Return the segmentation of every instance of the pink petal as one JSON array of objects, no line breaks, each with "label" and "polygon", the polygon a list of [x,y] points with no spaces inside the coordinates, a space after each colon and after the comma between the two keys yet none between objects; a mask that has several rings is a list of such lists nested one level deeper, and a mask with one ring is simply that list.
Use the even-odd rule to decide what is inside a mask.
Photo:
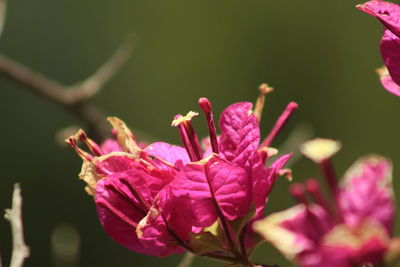
[{"label": "pink petal", "polygon": [[168,256],[172,254],[179,254],[184,252],[183,248],[179,246],[175,238],[170,234],[165,222],[160,212],[152,208],[151,208],[148,214],[140,223],[137,231],[139,238],[140,242],[147,248],[152,249],[152,254],[163,257]]},{"label": "pink petal", "polygon": [[378,73],[380,76],[381,83],[386,90],[391,93],[399,97],[400,97],[400,86],[395,83],[392,79],[387,70],[384,66],[382,70],[382,68],[378,70]]},{"label": "pink petal", "polygon": [[199,164],[192,164],[186,165],[179,176],[175,179],[171,185],[173,195],[180,199],[182,211],[186,216],[188,220],[193,220],[192,225],[199,227],[207,227],[214,223],[218,217],[216,203],[223,214],[228,220],[233,220],[237,218],[242,217],[249,211],[250,205],[250,180],[245,170],[217,157],[211,157],[205,165]]},{"label": "pink petal", "polygon": [[269,167],[267,171],[265,171],[265,168],[262,162],[256,159],[253,163],[253,200],[256,205],[256,217],[259,217],[263,215],[264,209],[268,195],[271,193],[272,188],[278,177],[279,172],[285,165],[292,155],[292,153],[280,157]]},{"label": "pink petal", "polygon": [[[112,186],[116,182],[113,180],[102,180],[98,182],[96,189],[96,204],[98,216],[103,227],[108,234],[117,242],[131,250],[138,252],[152,255],[152,250],[144,247],[140,242],[136,234],[136,228],[128,223],[130,221],[138,224],[140,221],[146,214],[142,209],[138,207],[137,200],[135,200],[133,196],[128,194],[125,189],[123,193],[120,193],[127,197],[123,197],[115,193],[111,190],[107,188],[107,184]],[[111,212],[110,209],[99,203],[107,203],[120,213]],[[118,187],[120,183],[115,186]]]},{"label": "pink petal", "polygon": [[[146,217],[149,209],[159,192],[174,179],[176,172],[166,171],[157,169],[133,158],[129,154],[122,152],[114,152],[110,154],[95,159],[94,163],[100,174],[104,176],[101,180],[97,182],[95,199],[98,215],[101,223],[106,232],[117,242],[134,251],[151,255],[165,256],[175,252],[177,248],[173,246],[161,246],[160,243],[153,243],[154,247],[150,247],[153,241],[161,236],[171,238],[167,232],[160,232],[162,228],[157,222],[153,228],[147,229],[144,243],[139,240],[136,232],[138,224]],[[157,236],[152,237],[150,233],[157,233]],[[167,242],[161,238],[160,242]]]},{"label": "pink petal", "polygon": [[[270,215],[265,218],[255,222],[253,227],[255,231],[262,235],[266,240],[270,242],[291,261],[297,261],[302,263],[301,266],[328,266],[323,264],[323,257],[319,245],[324,235],[333,227],[333,223],[330,217],[321,206],[315,205],[308,208],[301,204],[286,210]],[[336,265],[339,266],[347,266],[345,265]]]},{"label": "pink petal", "polygon": [[186,151],[183,147],[167,144],[169,143],[159,142],[155,142],[146,147],[145,150],[149,155],[160,158],[174,165],[178,162],[176,161],[181,161],[181,163],[185,165],[190,162],[190,160]]},{"label": "pink petal", "polygon": [[357,6],[357,8],[379,19],[384,26],[400,38],[400,6],[393,3],[379,0],[373,0]]},{"label": "pink petal", "polygon": [[115,151],[122,151],[122,149],[119,144],[117,140],[111,138],[107,138],[101,145],[101,149],[103,150],[104,154],[108,154]]},{"label": "pink petal", "polygon": [[360,159],[351,166],[344,176],[343,184],[339,196],[339,203],[345,222],[350,225],[357,225],[366,219],[372,219],[382,224],[387,229],[388,233],[392,233],[395,213],[395,206],[392,187],[392,165],[389,160],[381,156],[372,155]]},{"label": "pink petal", "polygon": [[381,53],[385,64],[393,81],[398,85],[400,84],[400,38],[395,35],[389,30],[385,30],[385,31],[380,44]]},{"label": "pink petal", "polygon": [[96,159],[95,166],[99,173],[108,178],[111,179],[127,180],[133,184],[138,192],[140,192],[144,199],[148,202],[150,206],[156,196],[162,188],[168,184],[174,179],[176,173],[171,167],[167,170],[159,169],[152,167],[149,168],[147,164],[128,157],[129,154],[119,152],[115,152]]},{"label": "pink petal", "polygon": [[259,128],[253,113],[251,112],[252,104],[248,102],[239,102],[229,106],[222,112],[219,124],[220,124],[221,134],[219,141],[219,148],[220,154],[224,156],[229,161],[241,167],[245,167],[251,174],[251,169],[248,165],[252,154],[256,152],[260,141],[260,137]]}]

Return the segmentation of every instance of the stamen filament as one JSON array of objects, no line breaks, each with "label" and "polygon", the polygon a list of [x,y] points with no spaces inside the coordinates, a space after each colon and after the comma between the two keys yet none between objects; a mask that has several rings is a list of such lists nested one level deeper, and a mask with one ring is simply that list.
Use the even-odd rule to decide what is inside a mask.
[{"label": "stamen filament", "polygon": [[129,182],[126,178],[123,178],[120,180],[122,184],[124,184],[128,188],[132,195],[134,195],[143,207],[144,208],[146,212],[148,212],[150,208],[150,205],[147,203],[143,197],[135,187],[130,183]]},{"label": "stamen filament", "polygon": [[324,174],[328,184],[328,186],[333,197],[335,199],[337,198],[338,190],[338,184],[336,174],[334,170],[333,166],[330,159],[323,159],[320,164],[323,174]]},{"label": "stamen filament", "polygon": [[92,161],[94,157],[90,154],[86,152],[79,148],[76,142],[76,141],[75,137],[71,137],[65,140],[65,142],[73,148],[74,148],[78,155],[85,161]]},{"label": "stamen filament", "polygon": [[88,138],[86,134],[83,130],[79,130],[76,136],[79,141],[84,141],[92,153],[96,156],[100,156],[104,155],[104,153],[100,147],[92,139]]},{"label": "stamen filament", "polygon": [[106,184],[105,187],[110,190],[115,194],[122,198],[124,200],[132,206],[141,213],[143,217],[146,215],[147,211],[144,206],[142,207],[138,207],[137,205],[132,199],[119,189],[113,184]]},{"label": "stamen filament", "polygon": [[273,128],[267,137],[260,146],[259,149],[270,146],[273,141],[278,134],[284,127],[287,123],[291,116],[298,107],[298,104],[294,102],[290,102],[287,106],[285,110],[278,119]]},{"label": "stamen filament", "polygon": [[137,228],[138,224],[132,220],[124,214],[114,207],[108,202],[104,200],[96,200],[96,204],[97,204],[105,208],[106,209],[113,215],[118,219],[135,229]]},{"label": "stamen filament", "polygon": [[208,99],[203,97],[199,99],[199,105],[200,107],[206,115],[209,133],[212,150],[215,153],[219,153],[218,146],[218,144],[216,130],[214,122],[213,115],[211,108],[211,104],[209,100]]},{"label": "stamen filament", "polygon": [[203,157],[199,140],[190,121],[186,122],[184,122],[184,126],[189,138],[190,143],[196,156],[196,161],[199,161],[204,158]]},{"label": "stamen filament", "polygon": [[273,91],[273,88],[268,86],[268,84],[264,83],[259,86],[260,95],[259,96],[257,99],[256,104],[254,110],[254,115],[258,124],[260,123],[260,121],[264,105],[265,101],[265,95]]},{"label": "stamen filament", "polygon": [[308,201],[306,197],[305,187],[303,184],[299,183],[294,183],[290,185],[289,191],[293,198],[299,203],[301,203],[307,206],[308,205]]},{"label": "stamen filament", "polygon": [[199,141],[190,121],[193,117],[199,115],[193,112],[189,112],[184,118],[181,114],[176,115],[173,122],[172,121],[172,126],[178,127],[178,129],[181,139],[190,159],[194,162],[199,161],[203,158]]},{"label": "stamen filament", "polygon": [[321,207],[325,209],[325,211],[333,217],[335,217],[333,213],[332,208],[330,204],[327,199],[326,199],[322,193],[319,182],[315,179],[313,178],[309,178],[305,183],[306,189],[314,199],[316,203],[320,205]]},{"label": "stamen filament", "polygon": [[334,217],[339,221],[343,221],[343,219],[339,209],[339,205],[338,192],[339,194],[338,186],[337,177],[331,161],[329,158],[321,161],[320,165],[327,181],[329,189],[333,198],[335,205],[334,212],[336,216]]}]

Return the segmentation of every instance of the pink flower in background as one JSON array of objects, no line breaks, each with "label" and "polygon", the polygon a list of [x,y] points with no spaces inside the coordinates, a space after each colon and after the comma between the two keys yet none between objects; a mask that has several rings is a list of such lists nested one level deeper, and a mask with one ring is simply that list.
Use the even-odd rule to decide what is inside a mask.
[{"label": "pink flower in background", "polygon": [[[206,116],[210,136],[208,144],[203,150],[190,121],[198,114],[190,111],[187,116],[177,115],[171,125],[177,127],[183,143],[183,147],[157,142],[142,148],[138,145],[133,135],[123,122],[116,118],[108,118],[114,128],[115,139],[109,139],[100,146],[91,140],[81,131],[67,140],[84,161],[80,176],[87,184],[86,191],[94,196],[99,218],[105,230],[112,238],[126,247],[137,252],[153,255],[165,256],[187,250],[200,254],[227,260],[247,259],[244,242],[248,242],[249,228],[245,226],[252,220],[262,216],[266,201],[274,183],[291,154],[281,156],[266,169],[265,163],[275,150],[269,147],[274,138],[287,122],[290,116],[297,107],[296,103],[290,103],[265,141],[260,146],[259,122],[265,94],[271,89],[263,85],[261,95],[253,114],[251,103],[245,102],[233,104],[224,110],[220,119],[221,134],[217,136],[210,102],[205,98],[201,98],[198,103]],[[85,141],[93,155],[84,151],[77,146],[77,141]],[[232,252],[232,257],[228,256],[220,251]]]},{"label": "pink flower in background", "polygon": [[400,97],[400,7],[396,4],[389,2],[378,0],[373,0],[357,6],[357,8],[377,18],[386,28],[383,35],[380,45],[381,52],[386,68],[382,68],[377,71],[381,79],[382,85],[391,93]]},{"label": "pink flower in background", "polygon": [[304,267],[331,266],[349,267],[367,264],[380,264],[386,256],[392,253],[395,246],[395,253],[399,256],[398,240],[391,240],[395,215],[395,205],[392,187],[392,166],[390,161],[382,156],[372,155],[361,158],[350,167],[344,175],[340,184],[338,184],[329,158],[338,151],[340,146],[337,142],[325,139],[315,139],[305,144],[302,149],[303,153],[321,165],[327,179],[333,202],[329,202],[322,192],[316,179],[308,179],[304,185],[297,183],[292,185],[291,192],[300,204],[289,209],[269,216],[256,224],[255,229],[271,242],[289,259]]}]

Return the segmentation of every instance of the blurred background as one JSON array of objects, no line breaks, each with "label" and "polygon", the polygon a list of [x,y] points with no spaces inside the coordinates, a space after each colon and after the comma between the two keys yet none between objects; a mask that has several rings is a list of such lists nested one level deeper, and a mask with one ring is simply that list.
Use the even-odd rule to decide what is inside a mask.
[{"label": "blurred background", "polygon": [[[51,0],[12,0],[8,6],[7,22],[0,43],[0,52],[45,75],[68,85],[86,78],[113,53],[128,33],[135,33],[140,39],[132,57],[126,65],[92,101],[108,115],[115,115],[123,119],[133,130],[138,129],[159,140],[180,144],[178,131],[169,125],[175,114],[199,109],[197,103],[198,97],[207,96],[212,102],[216,119],[225,107],[237,101],[255,101],[258,95],[258,86],[265,81],[276,89],[267,98],[261,124],[262,136],[266,135],[289,101],[298,101],[299,108],[287,127],[274,144],[277,148],[298,124],[311,125],[315,135],[343,141],[343,150],[333,159],[339,176],[360,156],[372,152],[390,157],[394,163],[394,187],[399,195],[400,126],[397,122],[400,114],[400,100],[383,89],[374,70],[383,64],[379,52],[379,43],[383,29],[375,19],[355,9],[358,0],[321,1],[223,0],[186,1],[182,0],[122,1],[88,0],[83,1]],[[74,117],[61,107],[0,76],[1,159],[0,210],[10,207],[13,183],[21,182],[24,201],[23,211],[26,242],[31,248],[31,255],[24,266],[176,266],[182,256],[159,258],[136,254],[116,243],[103,230],[98,220],[93,200],[84,191],[84,183],[77,178],[82,163],[73,150],[57,143],[54,136],[60,129],[73,125],[84,126]],[[294,203],[287,192],[289,183],[284,179],[280,179],[273,191],[266,210],[267,214],[289,207]],[[294,181],[302,181],[309,177],[321,178],[317,166],[303,158],[292,165]],[[254,259],[259,262],[291,266],[271,245],[264,244],[255,252]],[[8,265],[11,249],[11,236],[8,222],[0,218],[0,249],[4,266]],[[200,137],[207,134],[205,119],[201,115],[193,122]],[[196,259],[194,266],[223,266],[206,259]]]}]

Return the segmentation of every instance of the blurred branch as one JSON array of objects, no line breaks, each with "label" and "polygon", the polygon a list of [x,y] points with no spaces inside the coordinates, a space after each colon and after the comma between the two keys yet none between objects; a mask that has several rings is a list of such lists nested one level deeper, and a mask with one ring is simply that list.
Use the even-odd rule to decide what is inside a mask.
[{"label": "blurred branch", "polygon": [[5,0],[0,0],[0,36],[2,35],[6,19],[7,13],[7,1]]},{"label": "blurred branch", "polygon": [[9,221],[11,226],[13,247],[11,256],[10,267],[19,267],[23,266],[24,260],[29,257],[30,251],[29,247],[25,243],[24,238],[22,218],[22,201],[21,190],[20,186],[17,182],[14,186],[14,189],[12,199],[12,209],[5,209],[5,216],[4,214],[5,219]]},{"label": "blurred branch", "polygon": [[71,86],[65,86],[1,54],[0,55],[0,74],[14,81],[23,85],[32,91],[66,108],[81,120],[87,123],[94,139],[103,139],[109,134],[109,127],[105,120],[105,116],[96,108],[87,101],[98,93],[104,86],[129,59],[137,41],[136,37],[129,36],[109,60],[104,63],[95,73],[83,81]]},{"label": "blurred branch", "polygon": [[288,168],[296,163],[302,156],[302,154],[298,152],[299,145],[300,145],[313,137],[314,134],[312,126],[305,124],[299,124],[295,126],[295,127],[285,141],[279,148],[280,155],[289,154],[287,153],[295,152],[288,163],[285,165],[287,169]]},{"label": "blurred branch", "polygon": [[190,267],[192,264],[195,258],[195,254],[194,254],[190,252],[186,252],[182,259],[178,265],[177,267]]}]

